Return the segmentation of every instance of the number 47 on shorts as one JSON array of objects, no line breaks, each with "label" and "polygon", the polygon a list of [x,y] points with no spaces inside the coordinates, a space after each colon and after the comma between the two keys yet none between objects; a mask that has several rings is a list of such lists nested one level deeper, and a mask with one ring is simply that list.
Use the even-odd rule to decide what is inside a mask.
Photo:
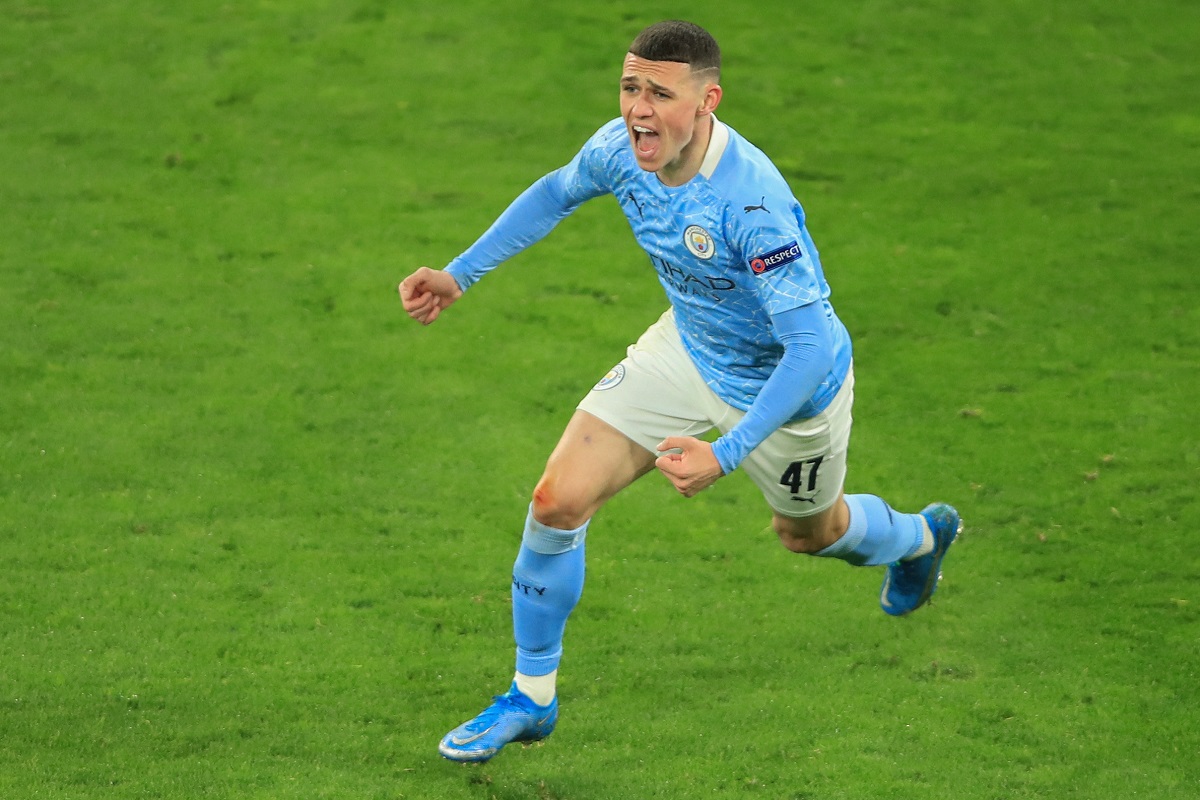
[{"label": "number 47 on shorts", "polygon": [[795,500],[815,503],[815,499],[810,497],[800,497],[801,493],[811,494],[816,491],[817,474],[824,457],[818,456],[812,459],[791,462],[779,480],[780,485],[788,487]]}]

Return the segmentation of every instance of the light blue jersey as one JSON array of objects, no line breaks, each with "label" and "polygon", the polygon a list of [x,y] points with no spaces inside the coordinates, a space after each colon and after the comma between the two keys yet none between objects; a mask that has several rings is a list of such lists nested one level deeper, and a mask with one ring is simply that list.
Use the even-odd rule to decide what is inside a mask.
[{"label": "light blue jersey", "polygon": [[516,201],[478,242],[446,268],[464,290],[502,261],[540,239],[584,201],[606,194],[615,195],[641,247],[647,252],[672,305],[683,345],[707,384],[727,403],[744,411],[749,409],[780,361],[784,351],[770,317],[819,302],[833,351],[832,367],[807,399],[795,399],[790,419],[809,418],[824,409],[840,389],[852,359],[849,336],[828,302],[830,292],[813,242],[805,226],[803,210],[777,169],[760,150],[714,117],[711,140],[699,174],[683,186],[671,187],[636,164],[626,126],[619,117],[598,130],[569,164],[542,178]]}]

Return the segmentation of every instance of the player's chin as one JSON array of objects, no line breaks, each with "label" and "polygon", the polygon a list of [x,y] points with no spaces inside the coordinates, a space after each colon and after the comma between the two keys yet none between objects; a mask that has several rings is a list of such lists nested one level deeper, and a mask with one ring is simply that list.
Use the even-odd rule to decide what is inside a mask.
[{"label": "player's chin", "polygon": [[657,150],[647,153],[638,148],[635,144],[632,150],[635,160],[638,166],[645,171],[650,172],[656,172],[661,168],[662,164],[660,163],[659,154]]},{"label": "player's chin", "polygon": [[663,166],[659,163],[657,158],[647,158],[635,152],[635,159],[638,166],[644,171],[653,173],[658,171]]}]

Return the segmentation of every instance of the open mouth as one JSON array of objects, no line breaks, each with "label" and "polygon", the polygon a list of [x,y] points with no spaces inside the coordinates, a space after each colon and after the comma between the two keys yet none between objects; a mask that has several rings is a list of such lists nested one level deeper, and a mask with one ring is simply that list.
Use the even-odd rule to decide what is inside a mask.
[{"label": "open mouth", "polygon": [[633,125],[632,129],[634,140],[633,142],[635,151],[638,155],[644,158],[652,158],[658,149],[659,143],[659,134],[655,131],[640,125]]}]

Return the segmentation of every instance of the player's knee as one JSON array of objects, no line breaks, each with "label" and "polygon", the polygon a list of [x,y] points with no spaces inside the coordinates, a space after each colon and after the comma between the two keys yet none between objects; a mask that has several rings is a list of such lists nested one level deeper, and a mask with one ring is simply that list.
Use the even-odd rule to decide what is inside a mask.
[{"label": "player's knee", "polygon": [[590,517],[593,512],[589,505],[575,497],[568,491],[564,491],[548,474],[540,480],[533,493],[532,508],[534,519],[543,525],[562,530],[573,530],[582,526]]},{"label": "player's knee", "polygon": [[825,548],[841,535],[832,529],[824,515],[809,517],[789,517],[775,513],[772,520],[772,527],[784,547],[792,553],[812,555]]},{"label": "player's knee", "polygon": [[790,529],[783,529],[775,526],[775,531],[782,545],[791,552],[799,554],[812,554],[822,549],[811,536],[797,533]]}]

